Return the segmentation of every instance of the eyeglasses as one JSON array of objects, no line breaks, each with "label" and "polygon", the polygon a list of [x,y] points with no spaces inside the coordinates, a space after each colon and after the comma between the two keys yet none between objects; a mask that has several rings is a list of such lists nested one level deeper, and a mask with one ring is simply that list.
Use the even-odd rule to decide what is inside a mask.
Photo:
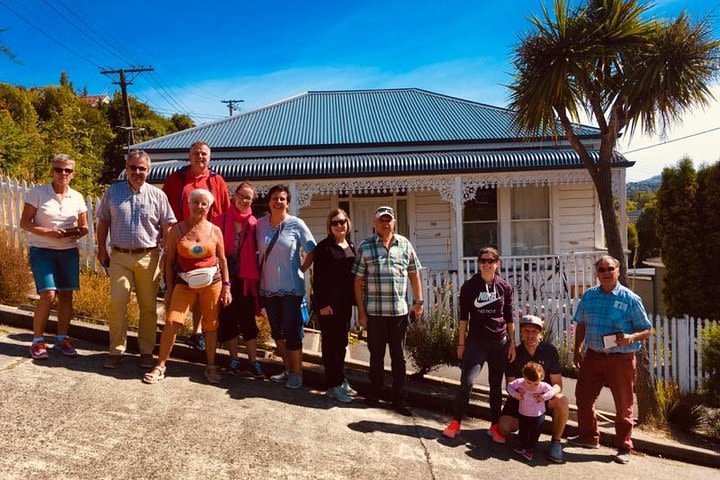
[{"label": "eyeglasses", "polygon": [[144,166],[132,165],[131,165],[127,167],[128,170],[133,171],[144,172],[148,170],[148,168]]},{"label": "eyeglasses", "polygon": [[599,267],[597,268],[597,272],[600,273],[612,272],[616,270],[616,267],[614,266],[610,266],[608,267]]},{"label": "eyeglasses", "polygon": [[74,170],[70,168],[66,168],[54,167],[53,170],[54,172],[59,173],[63,173],[70,174],[74,172]]},{"label": "eyeglasses", "polygon": [[342,219],[340,220],[331,220],[330,225],[334,227],[335,227],[347,224],[347,219]]},{"label": "eyeglasses", "polygon": [[482,264],[493,264],[497,261],[495,259],[489,258],[481,258],[477,261]]}]

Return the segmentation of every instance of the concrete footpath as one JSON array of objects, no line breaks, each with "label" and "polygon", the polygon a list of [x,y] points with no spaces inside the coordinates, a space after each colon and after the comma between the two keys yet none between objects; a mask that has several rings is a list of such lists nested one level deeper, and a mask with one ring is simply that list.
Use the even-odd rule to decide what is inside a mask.
[{"label": "concrete footpath", "polygon": [[[128,355],[118,371],[101,369],[108,334],[104,327],[74,323],[71,332],[81,350],[82,358],[71,359],[52,354],[49,362],[33,362],[28,355],[31,313],[0,306],[0,339],[0,427],[4,433],[1,442],[0,473],[1,478],[18,478],[42,472],[63,478],[108,478],[122,475],[129,478],[224,477],[258,475],[258,467],[266,478],[444,478],[511,477],[528,474],[525,466],[507,446],[494,445],[486,436],[488,409],[481,387],[471,402],[470,415],[478,419],[464,421],[462,435],[452,442],[442,438],[440,432],[447,422],[456,381],[445,378],[430,378],[420,382],[408,381],[410,402],[416,414],[409,420],[388,410],[366,408],[359,400],[346,407],[326,398],[322,391],[324,379],[317,355],[307,354],[304,369],[305,388],[293,392],[271,383],[224,375],[220,388],[204,384],[201,365],[186,362],[202,362],[202,356],[181,344],[172,352],[178,360],[168,366],[168,379],[156,386],[143,385],[136,355]],[[608,474],[628,478],[720,478],[718,471],[658,458],[663,457],[717,469],[720,465],[718,445],[677,441],[637,429],[634,438],[639,453],[628,466],[611,463],[612,448],[591,451],[565,446],[566,465],[549,465],[544,455],[548,437],[542,437],[534,465],[561,470],[542,472],[561,477],[607,478]],[[366,365],[355,363],[349,365],[348,378],[361,393],[367,389]],[[261,359],[268,374],[281,370],[278,359]],[[602,444],[612,445],[612,429],[604,428]],[[565,434],[574,435],[576,427],[571,421]],[[130,337],[130,352],[135,348],[134,336]],[[221,353],[217,362],[222,365],[226,360]]]}]

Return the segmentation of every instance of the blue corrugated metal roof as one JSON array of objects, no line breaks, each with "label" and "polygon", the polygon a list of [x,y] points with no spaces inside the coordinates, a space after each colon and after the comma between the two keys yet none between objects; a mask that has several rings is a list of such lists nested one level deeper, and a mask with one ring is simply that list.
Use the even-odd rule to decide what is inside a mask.
[{"label": "blue corrugated metal roof", "polygon": [[[451,143],[493,142],[518,139],[518,135],[511,128],[513,111],[418,89],[383,89],[350,91],[311,91],[283,101],[221,120],[134,145],[133,148],[170,151],[174,150],[187,151],[194,141],[202,139],[214,149],[242,149],[316,146]],[[600,131],[592,127],[577,126],[577,133],[581,136],[597,137]]]},{"label": "blue corrugated metal roof", "polygon": [[[211,168],[229,181],[246,180],[250,181],[355,177],[420,175],[532,170],[573,169],[585,168],[575,150],[542,150],[506,150],[476,151],[356,154],[224,159],[212,159]],[[147,180],[152,183],[161,183],[171,173],[189,163],[185,160],[155,162]],[[628,167],[633,164],[619,154],[615,154],[613,161],[614,166]],[[593,160],[598,160],[598,152],[590,152]]]}]

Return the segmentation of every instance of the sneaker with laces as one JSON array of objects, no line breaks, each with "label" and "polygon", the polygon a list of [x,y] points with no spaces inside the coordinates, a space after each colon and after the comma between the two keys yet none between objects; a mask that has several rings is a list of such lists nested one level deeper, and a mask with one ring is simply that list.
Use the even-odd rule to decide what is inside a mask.
[{"label": "sneaker with laces", "polygon": [[586,440],[579,435],[577,436],[567,438],[568,444],[588,449],[599,449],[599,444]]},{"label": "sneaker with laces", "polygon": [[534,457],[534,449],[530,448],[526,448],[522,455],[527,461],[532,461]]},{"label": "sneaker with laces", "polygon": [[623,450],[620,450],[614,455],[613,460],[617,463],[622,464],[626,464],[630,462],[631,458],[631,451],[626,449],[621,449]]},{"label": "sneaker with laces", "polygon": [[48,360],[48,354],[46,346],[44,342],[36,342],[31,345],[30,349],[31,357],[36,360]]},{"label": "sneaker with laces", "polygon": [[328,389],[326,395],[330,398],[334,399],[342,403],[348,403],[352,402],[352,397],[347,394],[342,386],[331,387],[333,388]]},{"label": "sneaker with laces", "polygon": [[68,337],[59,342],[54,344],[53,349],[58,351],[64,355],[70,357],[76,357],[78,354],[71,341]]},{"label": "sneaker with laces", "polygon": [[240,361],[237,359],[233,358],[230,363],[227,369],[228,374],[233,375],[238,375],[240,371],[241,365]]},{"label": "sneaker with laces", "polygon": [[288,380],[289,376],[289,372],[285,370],[282,373],[271,376],[270,379],[274,382],[280,383],[284,383]]},{"label": "sneaker with laces", "polygon": [[250,375],[257,379],[263,379],[265,378],[265,374],[263,369],[260,363],[256,359],[256,361],[250,364],[248,368],[248,373],[249,371]]},{"label": "sneaker with laces", "polygon": [[284,384],[286,388],[294,389],[298,389],[302,387],[302,376],[292,373],[288,373],[288,377]]},{"label": "sneaker with laces", "polygon": [[444,436],[451,439],[455,438],[458,433],[460,432],[461,428],[460,422],[457,420],[452,420],[451,422],[442,432]]},{"label": "sneaker with laces", "polygon": [[550,444],[547,458],[552,462],[557,463],[563,463],[563,452],[562,445],[560,440],[552,440]]},{"label": "sneaker with laces", "polygon": [[341,386],[342,388],[348,396],[353,397],[357,396],[358,392],[350,385],[347,379],[345,379],[342,384]]},{"label": "sneaker with laces", "polygon": [[500,433],[499,428],[497,424],[492,424],[490,428],[487,431],[488,434],[492,439],[495,443],[504,444],[506,443],[506,438]]}]

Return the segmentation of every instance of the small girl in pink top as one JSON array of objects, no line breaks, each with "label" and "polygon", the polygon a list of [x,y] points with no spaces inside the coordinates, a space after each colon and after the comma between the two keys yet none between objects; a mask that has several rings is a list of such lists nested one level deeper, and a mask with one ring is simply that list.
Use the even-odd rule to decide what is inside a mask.
[{"label": "small girl in pink top", "polygon": [[552,398],[554,393],[551,385],[541,381],[545,375],[544,369],[540,364],[528,361],[522,369],[523,377],[514,380],[507,385],[507,393],[519,401],[519,431],[520,447],[513,450],[531,462],[533,458],[535,448],[540,434],[540,430],[545,418],[546,402]]}]

